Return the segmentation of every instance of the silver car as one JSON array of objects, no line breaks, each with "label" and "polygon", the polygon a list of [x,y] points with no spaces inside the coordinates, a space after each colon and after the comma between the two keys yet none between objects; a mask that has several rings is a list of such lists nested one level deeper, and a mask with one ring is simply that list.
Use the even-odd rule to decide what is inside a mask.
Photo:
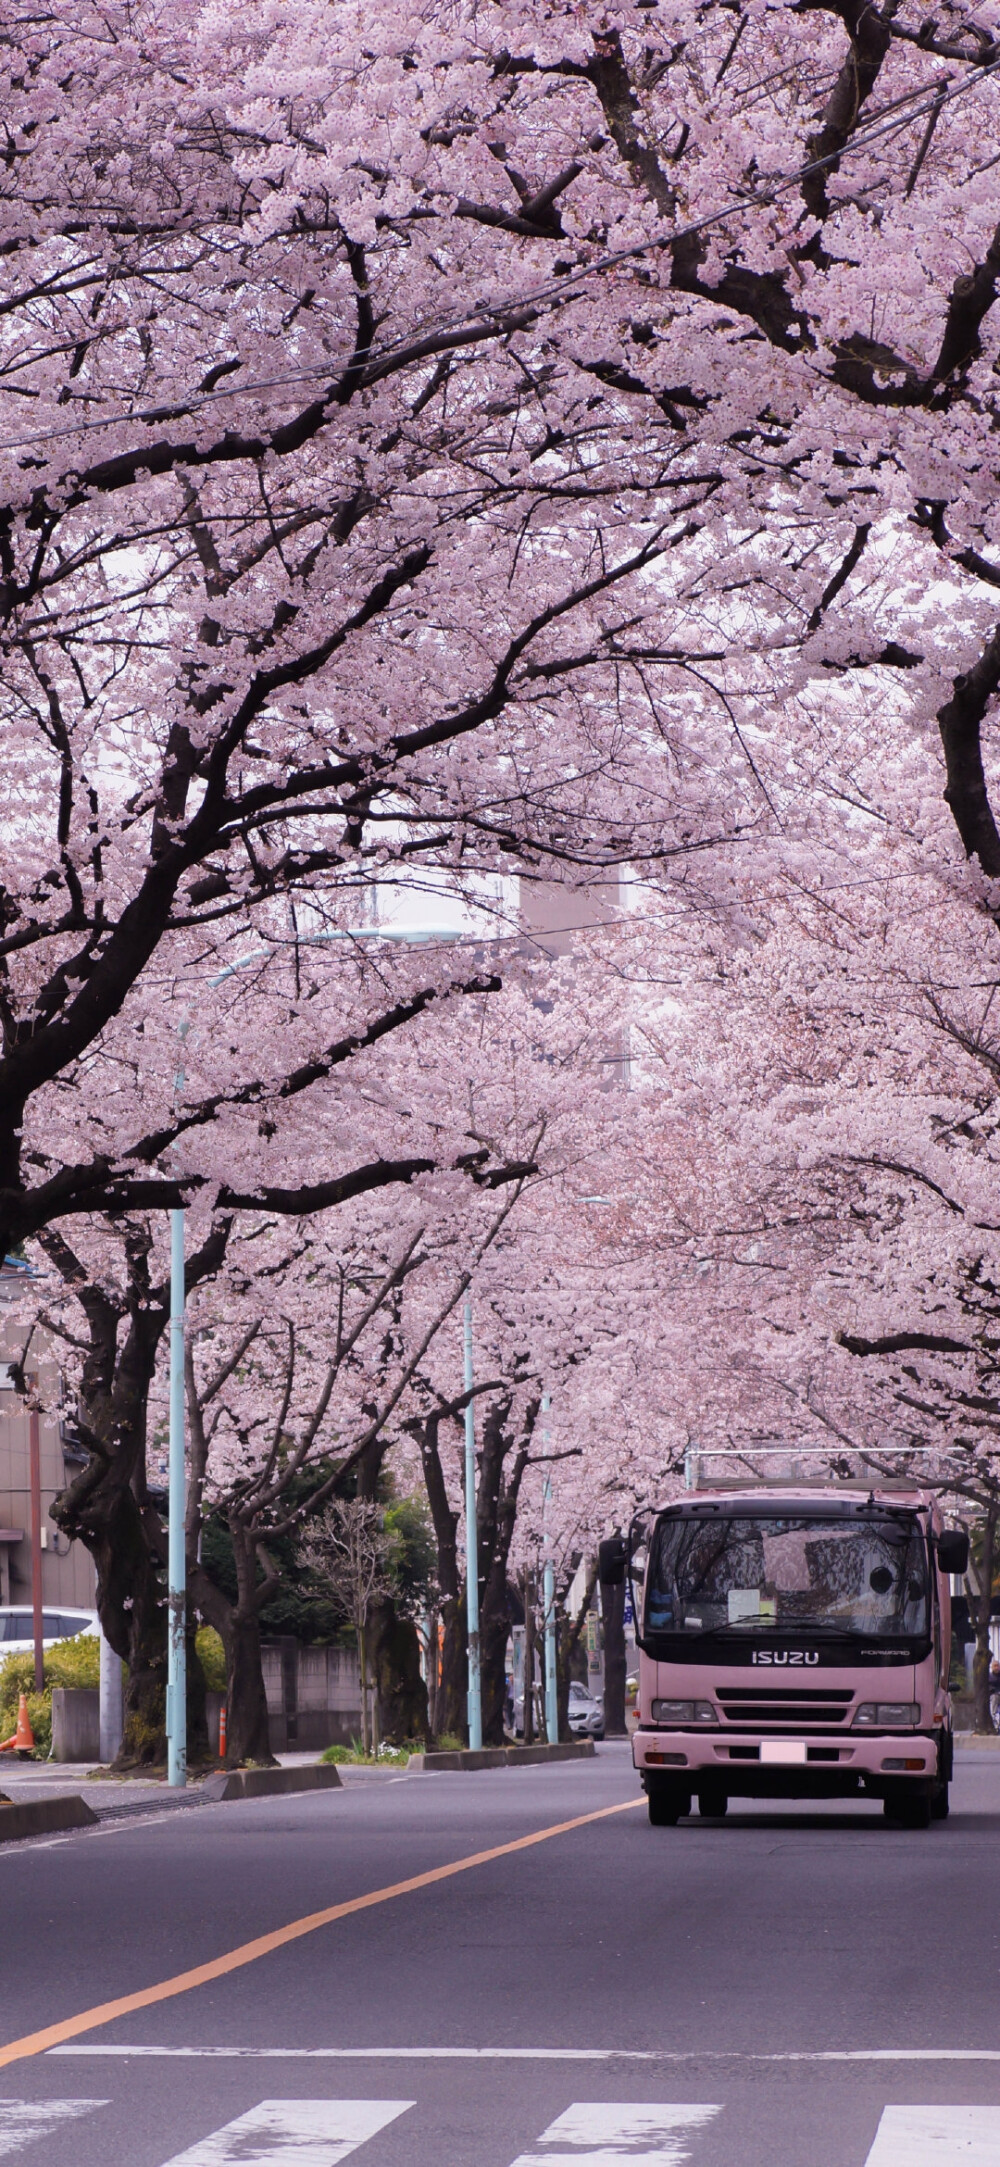
[{"label": "silver car", "polygon": [[568,1711],[568,1726],[573,1736],[603,1740],[605,1733],[603,1701],[590,1693],[587,1688],[577,1681],[571,1681],[569,1688]]}]

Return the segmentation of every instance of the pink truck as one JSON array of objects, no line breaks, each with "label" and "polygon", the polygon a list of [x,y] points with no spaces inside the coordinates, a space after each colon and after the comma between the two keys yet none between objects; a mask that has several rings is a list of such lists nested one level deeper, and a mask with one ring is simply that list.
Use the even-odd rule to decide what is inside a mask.
[{"label": "pink truck", "polygon": [[886,1816],[912,1829],[947,1816],[952,1764],[950,1575],[967,1569],[968,1536],[943,1527],[937,1502],[918,1490],[790,1484],[693,1493],[657,1512],[636,1517],[627,1537],[611,1537],[601,1547],[601,1578],[630,1581],[640,1658],[639,1691],[633,1753],[654,1826],[673,1826],[697,1801],[702,1815],[724,1816],[730,1796],[881,1799]]}]

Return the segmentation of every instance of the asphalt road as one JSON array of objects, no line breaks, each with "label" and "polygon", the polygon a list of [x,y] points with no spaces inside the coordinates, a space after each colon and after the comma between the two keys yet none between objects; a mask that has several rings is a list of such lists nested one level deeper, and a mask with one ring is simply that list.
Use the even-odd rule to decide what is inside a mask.
[{"label": "asphalt road", "polygon": [[[0,2068],[0,2159],[42,2167],[330,2167],[356,2149],[360,2167],[578,2167],[640,2161],[658,2167],[1000,2167],[1000,1755],[960,1756],[951,1821],[917,1833],[893,1829],[872,1806],[804,1810],[734,1801],[728,1820],[650,1829],[641,1804],[349,1913],[230,1971]],[[0,2031],[7,2042],[173,1977],[299,1919],[635,1797],[627,1749],[607,1745],[593,1762],[517,1771],[381,1778],[332,1793],[150,1814],[0,1851]]]}]

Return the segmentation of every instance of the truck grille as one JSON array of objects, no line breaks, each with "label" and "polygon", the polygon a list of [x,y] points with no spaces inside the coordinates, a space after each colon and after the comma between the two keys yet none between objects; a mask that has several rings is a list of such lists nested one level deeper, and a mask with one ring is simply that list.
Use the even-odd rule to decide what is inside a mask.
[{"label": "truck grille", "polygon": [[801,1729],[805,1726],[829,1727],[846,1723],[854,1697],[852,1689],[777,1688],[761,1686],[757,1688],[719,1687],[716,1696],[724,1721],[745,1728],[776,1727]]}]

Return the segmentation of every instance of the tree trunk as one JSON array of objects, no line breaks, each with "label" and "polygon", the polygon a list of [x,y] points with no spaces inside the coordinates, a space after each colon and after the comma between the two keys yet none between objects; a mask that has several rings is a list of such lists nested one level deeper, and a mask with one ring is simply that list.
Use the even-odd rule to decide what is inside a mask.
[{"label": "tree trunk", "polygon": [[[85,1268],[56,1229],[47,1229],[42,1243],[51,1262],[76,1294],[87,1323],[87,1347],[78,1400],[78,1435],[89,1459],[52,1506],[52,1517],[68,1536],[82,1541],[94,1560],[97,1577],[97,1607],[103,1632],[114,1652],[127,1664],[122,1745],[115,1767],[148,1766],[165,1762],[166,1646],[165,1572],[166,1530],[146,1491],[146,1447],[148,1395],[169,1310],[169,1285],[152,1285],[148,1269],[153,1240],[147,1223],[129,1221],[123,1237],[124,1291],[117,1296],[90,1282]],[[208,1748],[204,1681],[190,1641],[187,1669],[189,1740],[193,1759]],[[185,1269],[188,1289],[214,1274],[224,1258],[229,1221],[217,1223]],[[127,1319],[121,1345],[118,1332]]]},{"label": "tree trunk", "polygon": [[361,1731],[361,1748],[363,1755],[368,1756],[369,1749],[368,1690],[368,1668],[367,1641],[364,1625],[360,1623],[357,1628],[357,1642],[359,1666]]},{"label": "tree trunk", "polygon": [[412,1620],[400,1618],[391,1598],[374,1605],[370,1621],[372,1659],[381,1739],[398,1746],[414,1740],[427,1747],[430,1739],[427,1684],[421,1674],[419,1637]]},{"label": "tree trunk", "polygon": [[504,1744],[504,1716],[506,1697],[506,1662],[510,1631],[506,1585],[504,1581],[502,1602],[495,1597],[486,1602],[481,1620],[480,1649],[483,1743],[490,1746]]},{"label": "tree trunk", "polygon": [[[117,1550],[118,1569],[127,1572],[131,1593],[130,1607],[126,1613],[125,1655],[127,1666],[124,1695],[122,1742],[114,1765],[118,1769],[162,1764],[166,1758],[167,1613],[162,1578],[151,1558],[137,1511],[134,1522],[139,1539]],[[105,1619],[114,1624],[114,1606],[102,1600],[104,1587],[99,1568],[98,1610],[106,1637],[110,1639]],[[115,1530],[124,1532],[123,1523],[131,1517],[125,1513],[115,1515],[107,1530],[108,1547],[115,1547]],[[116,1654],[123,1651],[112,1642]]]},{"label": "tree trunk", "polygon": [[508,1569],[522,1479],[529,1460],[529,1446],[541,1400],[533,1402],[526,1411],[516,1449],[507,1427],[512,1402],[506,1397],[491,1406],[482,1423],[481,1469],[477,1501],[477,1523],[481,1584],[481,1679],[484,1743],[502,1745],[507,1649],[510,1632]]},{"label": "tree trunk", "polygon": [[249,1761],[266,1766],[276,1765],[271,1748],[261,1649],[260,1610],[272,1583],[259,1581],[258,1546],[253,1532],[234,1515],[227,1516],[237,1581],[237,1603],[231,1606],[217,1589],[203,1607],[224,1641],[227,1671],[227,1766],[238,1767]]},{"label": "tree trunk", "polygon": [[239,1608],[232,1608],[226,1628],[222,1630],[227,1666],[227,1741],[225,1761],[227,1767],[239,1767],[248,1762],[268,1766],[277,1765],[270,1744],[268,1711],[262,1669],[259,1613],[255,1609],[248,1615]]},{"label": "tree trunk", "polygon": [[464,1592],[460,1586],[454,1596],[447,1597],[441,1604],[442,1629],[441,1668],[435,1722],[435,1734],[437,1738],[448,1736],[467,1740],[467,1679],[468,1647]]},{"label": "tree trunk", "polygon": [[436,1545],[441,1628],[440,1671],[434,1707],[434,1736],[467,1738],[467,1636],[464,1600],[458,1566],[457,1539],[458,1516],[450,1506],[440,1456],[439,1436],[441,1415],[436,1411],[418,1424],[410,1425],[419,1444]]},{"label": "tree trunk", "polygon": [[979,1586],[974,1607],[976,1640],[973,1662],[974,1729],[978,1734],[990,1734],[993,1729],[990,1706],[990,1669],[991,1665],[990,1630],[993,1585],[996,1566],[996,1535],[1000,1504],[999,1499],[988,1506],[983,1526],[982,1556],[979,1571]]},{"label": "tree trunk", "polygon": [[625,1717],[627,1660],[624,1627],[624,1585],[612,1585],[601,1582],[601,1590],[604,1648],[604,1715],[606,1737],[620,1737],[626,1735]]},{"label": "tree trunk", "polygon": [[523,1698],[523,1741],[526,1746],[532,1744],[534,1739],[534,1621],[532,1580],[526,1571],[523,1578],[524,1613],[525,1617]]}]

